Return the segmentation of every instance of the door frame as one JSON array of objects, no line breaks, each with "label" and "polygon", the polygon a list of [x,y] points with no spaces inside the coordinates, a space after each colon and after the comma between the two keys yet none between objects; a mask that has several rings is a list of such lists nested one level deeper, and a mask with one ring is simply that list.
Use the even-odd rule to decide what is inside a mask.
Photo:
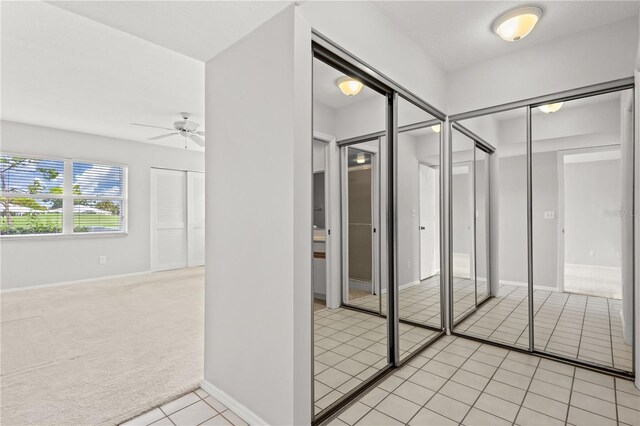
[{"label": "door frame", "polygon": [[[441,167],[438,165],[432,165],[425,161],[418,161],[418,177],[419,181],[418,188],[418,226],[419,230],[418,247],[419,273],[419,282],[431,278],[437,274],[441,274],[441,258],[442,256],[440,252],[440,230],[441,226],[440,209],[440,196],[439,192],[440,188],[441,172]],[[438,237],[438,242],[437,246],[434,246],[434,251],[439,252],[438,262],[434,262],[437,272],[426,277],[427,278],[422,278],[423,275],[422,270],[422,256],[421,225],[421,212],[421,196],[422,196],[420,175],[422,166],[426,166],[435,170],[435,175],[438,180],[437,184],[435,187],[437,191],[435,198],[438,203],[438,207],[436,210],[436,215],[438,218],[438,225],[435,233]]]},{"label": "door frame", "polygon": [[340,199],[341,203],[342,221],[342,281],[342,304],[350,307],[349,298],[349,286],[348,249],[349,233],[348,222],[349,218],[348,205],[348,150],[352,149],[365,152],[372,155],[371,167],[371,189],[372,193],[371,200],[372,224],[372,275],[371,292],[379,297],[379,306],[378,313],[382,313],[381,300],[381,295],[383,291],[379,274],[380,268],[380,252],[379,248],[380,240],[379,236],[380,226],[379,220],[380,190],[379,170],[380,164],[379,149],[381,142],[380,138],[377,138],[378,147],[367,146],[354,148],[354,145],[371,142],[371,141],[362,142],[357,144],[339,146],[340,154],[340,172],[341,180],[340,191],[341,195]]},{"label": "door frame", "polygon": [[[577,148],[571,148],[557,151],[558,195],[557,240],[558,251],[557,262],[557,280],[556,284],[558,292],[564,292],[565,270],[565,186],[564,171],[565,165],[564,160],[566,156],[584,153],[608,151],[617,149],[622,154],[622,145],[610,144],[589,147]],[[625,190],[623,188],[622,193],[624,197]],[[622,156],[620,160],[622,164]]]},{"label": "door frame", "polygon": [[[342,248],[349,247],[349,209],[348,204],[349,198],[348,181],[348,152],[350,148],[371,154],[371,225],[372,229],[371,248],[371,293],[379,296],[378,313],[382,313],[381,296],[383,291],[380,287],[380,252],[379,248],[380,242],[380,214],[379,210],[380,202],[380,160],[379,149],[381,142],[380,138],[376,138],[378,148],[369,146],[353,148],[353,146],[373,141],[364,141],[356,144],[344,145],[339,146],[340,152],[340,181],[342,229]],[[349,250],[342,250],[342,305],[351,306],[349,302]]]},{"label": "door frame", "polygon": [[[192,262],[190,250],[191,246],[192,236],[194,232],[194,227],[192,222],[194,222],[192,208],[191,210],[189,201],[193,195],[193,189],[192,179],[196,176],[193,174],[201,175],[204,180],[205,176],[204,172],[199,172],[188,170],[186,171],[187,195],[187,267],[193,267],[204,266],[205,262],[204,258],[202,264]],[[206,231],[206,219],[202,226]],[[206,198],[205,200],[205,218],[206,216]],[[202,255],[206,257],[206,252]]]},{"label": "door frame", "polygon": [[[336,189],[339,185],[338,167],[336,167],[338,156],[338,151],[336,143],[337,137],[314,130],[312,139],[325,143],[325,168],[324,172],[325,194],[325,228],[326,288],[326,307],[332,309],[338,308],[341,302],[339,282],[340,272],[340,262],[338,257],[340,252],[338,244],[340,240],[334,236],[340,235],[339,208],[339,200],[335,200],[337,192]],[[312,246],[313,244],[313,234],[312,236]]]},{"label": "door frame", "polygon": [[[156,193],[154,188],[156,179],[154,172],[157,171],[183,172],[185,175],[185,197],[188,197],[185,201],[185,246],[187,251],[185,257],[185,265],[181,268],[187,268],[189,264],[188,244],[189,224],[188,195],[188,173],[191,172],[204,174],[206,172],[202,171],[185,169],[175,169],[163,167],[158,167],[152,166],[150,169],[150,204],[149,208],[150,246],[150,272],[158,272],[165,271],[157,268],[156,260],[156,239],[154,226],[156,222],[155,217],[156,213],[155,209],[156,199]],[[181,269],[180,267],[178,268],[171,268],[166,270]]]}]

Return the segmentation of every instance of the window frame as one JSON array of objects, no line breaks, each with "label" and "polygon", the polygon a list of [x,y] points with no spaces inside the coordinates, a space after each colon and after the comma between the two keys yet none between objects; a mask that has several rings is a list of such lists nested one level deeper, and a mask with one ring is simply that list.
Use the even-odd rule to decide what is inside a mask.
[{"label": "window frame", "polygon": [[[120,163],[105,161],[58,157],[49,155],[31,154],[0,151],[0,155],[26,158],[40,161],[44,160],[59,161],[63,162],[63,180],[62,184],[63,194],[55,194],[41,193],[37,194],[0,192],[0,198],[62,199],[62,229],[61,233],[23,234],[0,235],[0,240],[25,239],[45,239],[90,238],[123,237],[128,235],[128,165]],[[120,196],[99,196],[73,195],[73,163],[80,163],[104,166],[117,167],[122,168],[122,192]],[[121,207],[122,229],[117,231],[83,232],[74,232],[74,204],[76,200],[94,200],[121,201]]]}]

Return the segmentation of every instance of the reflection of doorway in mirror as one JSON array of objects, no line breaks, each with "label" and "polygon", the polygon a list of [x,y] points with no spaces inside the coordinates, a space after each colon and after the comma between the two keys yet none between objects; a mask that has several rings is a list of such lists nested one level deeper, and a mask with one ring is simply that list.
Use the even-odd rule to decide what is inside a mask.
[{"label": "reflection of doorway in mirror", "polygon": [[458,278],[469,279],[475,277],[474,268],[474,255],[473,251],[474,241],[474,233],[473,229],[474,219],[474,195],[473,166],[472,162],[461,162],[454,163],[452,171],[452,224],[453,228],[452,251],[452,255],[453,277]]},{"label": "reflection of doorway in mirror", "polygon": [[423,164],[419,164],[419,179],[420,221],[420,280],[424,280],[439,273],[439,266],[440,262],[439,253],[439,199],[438,195],[439,181],[439,168]]},{"label": "reflection of doorway in mirror", "polygon": [[327,215],[327,195],[328,191],[326,167],[327,160],[326,155],[327,143],[321,140],[314,139],[312,152],[313,156],[313,261],[312,265],[313,275],[314,310],[324,309],[327,305],[328,286],[327,261],[327,237],[326,233]]},{"label": "reflection of doorway in mirror", "polygon": [[621,221],[619,212],[622,189],[620,148],[616,146],[597,149],[575,149],[563,151],[559,165],[560,181],[563,186],[560,190],[559,215],[561,216],[560,248],[559,252],[564,272],[560,278],[565,292],[617,299],[621,299],[622,292],[621,243]]}]

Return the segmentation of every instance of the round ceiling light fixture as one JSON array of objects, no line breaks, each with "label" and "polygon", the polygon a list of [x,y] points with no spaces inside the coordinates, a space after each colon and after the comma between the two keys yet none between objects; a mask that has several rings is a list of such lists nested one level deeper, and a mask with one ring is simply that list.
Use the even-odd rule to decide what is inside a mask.
[{"label": "round ceiling light fixture", "polygon": [[495,33],[505,41],[519,41],[531,32],[542,16],[543,12],[541,8],[532,6],[512,10],[502,15],[494,21],[492,28]]},{"label": "round ceiling light fixture", "polygon": [[440,133],[441,129],[441,124],[436,124],[431,126],[432,131],[436,133]]},{"label": "round ceiling light fixture", "polygon": [[337,80],[336,84],[344,95],[349,96],[354,96],[358,94],[362,90],[363,86],[361,82],[350,77],[345,76]]},{"label": "round ceiling light fixture", "polygon": [[564,102],[560,102],[556,103],[542,105],[537,108],[544,113],[549,114],[547,113],[552,113],[557,111],[563,106]]}]

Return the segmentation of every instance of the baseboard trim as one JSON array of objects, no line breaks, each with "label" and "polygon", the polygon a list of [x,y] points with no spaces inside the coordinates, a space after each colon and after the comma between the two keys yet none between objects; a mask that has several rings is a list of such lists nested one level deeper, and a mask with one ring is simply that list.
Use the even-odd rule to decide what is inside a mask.
[{"label": "baseboard trim", "polygon": [[[414,281],[412,282],[406,283],[399,286],[399,290],[401,290],[414,286],[418,285],[422,282],[420,281]],[[387,289],[382,289],[381,294],[383,295],[387,293]]]},{"label": "baseboard trim", "polygon": [[220,401],[224,405],[240,417],[250,425],[255,426],[268,425],[268,423],[259,416],[235,399],[211,383],[204,379],[201,386],[203,390],[204,390],[212,396]]},{"label": "baseboard trim", "polygon": [[0,290],[0,294],[10,293],[24,291],[33,290],[50,288],[68,285],[72,285],[84,283],[93,282],[110,279],[114,279],[138,276],[143,275],[149,274],[152,272],[150,271],[145,271],[123,274],[104,276],[77,280],[37,285],[22,287],[17,287],[5,289]]},{"label": "baseboard trim", "polygon": [[[500,284],[513,285],[517,286],[526,287],[528,286],[528,283],[524,282],[511,281],[505,280],[500,280]],[[533,285],[534,289],[539,290],[550,291],[554,291],[559,292],[559,291],[558,287],[543,286]]]}]

